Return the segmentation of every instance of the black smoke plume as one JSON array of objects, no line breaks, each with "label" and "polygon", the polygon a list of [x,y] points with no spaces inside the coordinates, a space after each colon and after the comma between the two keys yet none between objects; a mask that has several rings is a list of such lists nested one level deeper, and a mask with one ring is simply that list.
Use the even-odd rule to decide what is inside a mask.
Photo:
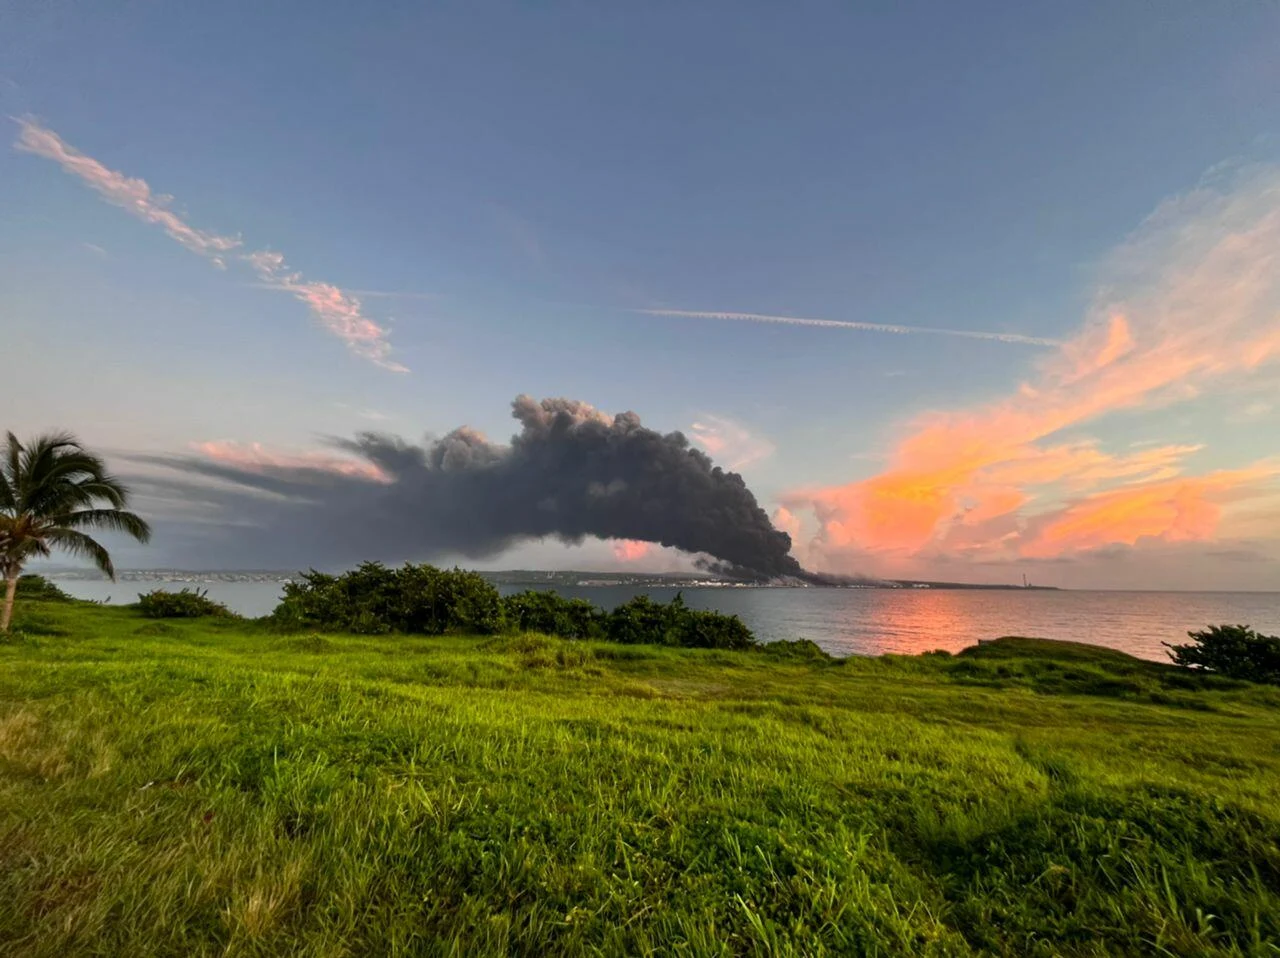
[{"label": "black smoke plume", "polygon": [[458,555],[476,559],[496,554],[518,541],[551,537],[574,544],[588,536],[642,540],[713,558],[715,570],[753,581],[805,575],[790,553],[790,536],[774,528],[739,474],[723,471],[677,431],[664,435],[643,426],[634,412],[608,416],[576,400],[519,397],[511,405],[521,428],[508,445],[496,445],[466,426],[419,447],[387,435],[369,433],[335,443],[376,467],[382,479],[306,467],[263,466],[243,467],[194,458],[164,459],[163,464],[219,482],[199,486],[198,498],[217,501],[236,526],[230,530],[256,558],[255,566],[349,562],[366,558],[417,559]]}]

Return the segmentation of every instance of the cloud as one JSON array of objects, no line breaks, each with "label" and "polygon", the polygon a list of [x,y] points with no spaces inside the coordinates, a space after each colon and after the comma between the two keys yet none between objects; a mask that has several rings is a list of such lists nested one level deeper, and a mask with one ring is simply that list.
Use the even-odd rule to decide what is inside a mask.
[{"label": "cloud", "polygon": [[741,425],[723,417],[707,414],[690,426],[690,439],[731,470],[740,470],[773,454],[776,448],[768,440],[754,435]]},{"label": "cloud", "polygon": [[393,372],[408,372],[407,367],[390,359],[391,348],[386,338],[388,330],[363,315],[360,299],[331,284],[304,280],[299,273],[289,271],[281,258],[278,264],[261,260],[256,264],[252,264],[263,280],[271,283],[277,289],[291,293],[298,300],[306,305],[322,326],[345,342],[353,353]]},{"label": "cloud", "polygon": [[290,453],[269,449],[258,443],[243,444],[231,441],[205,441],[191,444],[191,448],[213,461],[249,472],[263,473],[273,470],[295,470],[325,472],[335,475],[367,479],[379,482],[389,481],[385,472],[372,462],[317,451],[297,453]]},{"label": "cloud", "polygon": [[85,241],[81,243],[82,247],[100,257],[107,258],[109,255],[106,249],[96,244]]},{"label": "cloud", "polygon": [[244,251],[242,238],[203,230],[190,225],[172,209],[173,197],[154,192],[144,180],[125,176],[68,145],[57,134],[29,118],[17,119],[20,129],[15,149],[51,160],[101,195],[106,201],[125,210],[142,221],[160,227],[170,238],[223,269],[230,259],[244,264],[256,273],[260,280],[273,288],[288,292],[307,307],[319,323],[338,338],[356,355],[394,372],[405,372],[406,367],[390,359],[391,350],[386,329],[363,315],[358,296],[331,284],[305,280],[299,272],[289,270],[282,255],[271,250]]},{"label": "cloud", "polygon": [[837,564],[839,553],[1049,558],[1110,544],[1209,539],[1215,535],[1224,504],[1270,493],[1277,471],[1267,463],[1182,479],[1187,462],[1202,446],[1155,444],[1127,453],[1108,453],[1092,440],[1052,441],[1057,434],[1112,416],[1149,411],[1214,392],[1233,393],[1280,357],[1280,170],[1255,167],[1227,174],[1161,206],[1112,257],[1081,331],[1035,365],[1031,376],[1007,397],[969,409],[928,413],[909,425],[881,474],[842,486],[795,491],[782,498],[790,510],[811,509],[821,527],[817,543]]},{"label": "cloud", "polygon": [[611,543],[612,552],[616,559],[623,562],[634,562],[649,556],[653,548],[650,543],[638,540],[616,540]]},{"label": "cloud", "polygon": [[1274,562],[1275,558],[1257,549],[1249,548],[1229,548],[1217,550],[1207,550],[1206,555],[1210,557],[1234,562],[1251,563],[1249,564]]},{"label": "cloud", "polygon": [[333,407],[339,409],[371,422],[387,422],[392,418],[390,415],[374,409],[357,406],[344,402],[338,401],[333,402]]},{"label": "cloud", "polygon": [[160,227],[173,239],[190,250],[206,257],[219,265],[223,265],[223,255],[240,247],[242,243],[239,238],[200,230],[190,226],[169,208],[173,197],[154,193],[144,180],[128,177],[109,168],[69,146],[55,133],[28,119],[19,119],[20,133],[15,145],[16,149],[52,160],[93,189],[109,202],[126,210],[143,221]]},{"label": "cloud", "polygon": [[1280,465],[1264,465],[1242,470],[1220,471],[1204,476],[1161,481],[1094,494],[1032,523],[1018,550],[1021,555],[1041,558],[1117,544],[1132,546],[1147,538],[1170,542],[1211,540],[1217,530],[1224,501],[1267,494],[1264,482],[1280,475]]},{"label": "cloud", "polygon": [[635,309],[630,312],[659,317],[705,319],[877,332],[900,335],[922,334],[946,336],[1036,346],[1059,346],[1059,340],[1017,334],[875,323],[736,312],[679,310],[675,309]]},{"label": "cloud", "polygon": [[331,441],[332,452],[286,453],[232,443],[202,443],[187,457],[131,456],[133,463],[178,471],[167,487],[170,499],[188,489],[198,499],[217,502],[224,513],[252,523],[221,538],[211,533],[203,554],[207,561],[230,566],[251,557],[250,565],[284,567],[299,562],[337,565],[374,557],[390,560],[459,556],[486,559],[524,541],[551,538],[574,544],[588,537],[654,543],[717,560],[717,567],[757,580],[802,575],[787,535],[775,529],[740,475],[722,469],[678,432],[664,434],[645,427],[632,411],[609,415],[577,399],[517,397],[511,407],[520,428],[508,444],[496,444],[465,425],[419,447],[387,435],[369,433]]},{"label": "cloud", "polygon": [[1272,416],[1277,410],[1277,403],[1267,400],[1258,400],[1249,403],[1240,408],[1229,417],[1231,422],[1244,422],[1266,418]]}]

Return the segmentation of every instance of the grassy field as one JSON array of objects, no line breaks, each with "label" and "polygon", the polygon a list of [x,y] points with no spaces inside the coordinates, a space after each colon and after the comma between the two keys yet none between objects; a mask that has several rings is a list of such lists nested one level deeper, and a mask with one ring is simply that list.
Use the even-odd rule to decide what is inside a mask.
[{"label": "grassy field", "polygon": [[642,955],[1280,955],[1280,689],[1216,680],[1082,646],[1010,639],[955,656],[814,661],[769,655],[562,642],[539,637],[415,639],[277,635],[238,621],[150,622],[129,609],[27,601],[19,610],[20,635],[0,645],[0,955]]}]

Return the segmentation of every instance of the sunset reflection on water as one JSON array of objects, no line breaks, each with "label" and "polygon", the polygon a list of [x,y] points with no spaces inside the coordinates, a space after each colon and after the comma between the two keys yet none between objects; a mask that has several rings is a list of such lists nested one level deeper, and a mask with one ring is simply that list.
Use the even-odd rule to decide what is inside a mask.
[{"label": "sunset reflection on water", "polygon": [[[915,654],[936,649],[956,652],[983,639],[1017,635],[1086,642],[1106,646],[1150,659],[1165,660],[1163,642],[1185,641],[1186,632],[1212,623],[1245,622],[1272,635],[1280,631],[1280,593],[1183,593],[1013,590],[712,588],[684,590],[684,598],[691,607],[715,609],[740,616],[763,640],[809,638],[833,654]],[[562,590],[610,607],[641,590],[618,588]],[[646,590],[656,599],[669,600],[675,590]]]}]

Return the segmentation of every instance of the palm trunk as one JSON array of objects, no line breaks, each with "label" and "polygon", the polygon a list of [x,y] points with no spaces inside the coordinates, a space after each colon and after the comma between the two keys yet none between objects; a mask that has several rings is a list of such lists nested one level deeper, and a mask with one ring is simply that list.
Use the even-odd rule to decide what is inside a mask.
[{"label": "palm trunk", "polygon": [[6,588],[3,608],[0,612],[0,634],[9,634],[15,601],[18,578],[18,573],[14,572],[6,578]]}]

